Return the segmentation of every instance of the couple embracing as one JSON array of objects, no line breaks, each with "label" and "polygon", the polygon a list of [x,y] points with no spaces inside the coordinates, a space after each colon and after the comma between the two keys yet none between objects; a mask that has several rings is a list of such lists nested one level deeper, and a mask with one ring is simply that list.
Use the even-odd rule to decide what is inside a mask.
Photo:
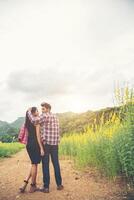
[{"label": "couple embracing", "polygon": [[[57,186],[57,190],[62,190],[63,188],[61,175],[59,162],[58,153],[58,145],[60,140],[59,129],[59,122],[57,116],[52,113],[51,112],[51,105],[43,102],[41,105],[42,113],[43,114],[39,115],[38,109],[35,107],[30,108],[26,113],[25,124],[26,130],[27,128],[28,137],[26,146],[27,152],[31,161],[31,168],[29,173],[27,177],[24,181],[24,185],[20,188],[20,192],[24,192],[27,186],[30,179],[31,179],[30,190],[29,192],[31,193],[36,191],[40,191],[45,193],[49,193],[50,178],[49,165],[49,159],[51,155],[51,159],[54,169],[55,178]],[[43,187],[39,189],[36,184],[37,170],[38,165],[41,161],[42,159],[43,184],[44,183]]]}]

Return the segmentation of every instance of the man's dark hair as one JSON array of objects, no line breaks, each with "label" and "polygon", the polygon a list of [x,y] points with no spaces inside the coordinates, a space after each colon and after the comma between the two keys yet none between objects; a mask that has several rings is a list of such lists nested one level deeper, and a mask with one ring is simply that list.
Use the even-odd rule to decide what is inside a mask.
[{"label": "man's dark hair", "polygon": [[42,104],[41,102],[41,106],[46,108],[47,109],[51,110],[51,105],[47,103],[43,102]]}]

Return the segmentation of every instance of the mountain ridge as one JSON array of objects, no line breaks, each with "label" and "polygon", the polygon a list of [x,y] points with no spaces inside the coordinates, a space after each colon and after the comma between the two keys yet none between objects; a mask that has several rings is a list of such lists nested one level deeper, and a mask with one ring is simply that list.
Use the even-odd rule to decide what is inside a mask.
[{"label": "mountain ridge", "polygon": [[[104,114],[104,118],[108,119],[110,115],[111,112],[118,112],[119,108],[117,107],[108,107],[95,111],[87,110],[86,112],[78,113],[73,112],[69,111],[70,112],[56,113],[56,114],[58,117],[60,122],[60,126],[61,134],[62,135],[66,133],[76,132],[79,133],[84,131],[85,127],[85,126],[93,124],[95,119],[97,119],[96,120],[98,124],[103,113]],[[25,118],[26,117],[18,117],[17,119],[10,123],[0,120],[0,135],[9,134],[13,135],[13,132],[16,136],[18,133],[19,129],[24,122]]]}]

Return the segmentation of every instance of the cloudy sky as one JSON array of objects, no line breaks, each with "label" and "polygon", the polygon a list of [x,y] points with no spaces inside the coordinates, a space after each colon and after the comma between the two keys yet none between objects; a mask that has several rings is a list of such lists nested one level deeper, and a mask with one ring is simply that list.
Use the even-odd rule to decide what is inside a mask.
[{"label": "cloudy sky", "polygon": [[46,101],[52,104],[53,112],[63,112],[67,111],[82,112],[88,110],[95,110],[113,105],[113,93],[115,84],[120,83],[122,85],[127,82],[134,84],[134,1],[132,0],[56,0],[0,0],[0,91],[0,120],[13,121],[20,116],[24,116],[26,109],[31,106],[39,106],[41,101]]}]

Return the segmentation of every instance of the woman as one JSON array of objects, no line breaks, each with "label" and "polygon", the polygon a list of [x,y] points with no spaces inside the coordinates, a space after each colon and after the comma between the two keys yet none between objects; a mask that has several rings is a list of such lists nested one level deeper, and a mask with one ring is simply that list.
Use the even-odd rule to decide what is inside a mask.
[{"label": "woman", "polygon": [[[27,151],[28,154],[31,161],[31,168],[29,174],[25,180],[24,181],[24,185],[20,188],[20,192],[24,192],[28,184],[30,177],[31,179],[30,190],[29,192],[31,193],[36,191],[37,190],[36,183],[37,171],[37,167],[41,160],[41,156],[45,155],[44,154],[44,150],[43,146],[41,142],[40,133],[40,129],[39,125],[35,126],[34,123],[33,125],[29,119],[28,114],[26,111],[25,126],[28,131],[28,139],[26,147]],[[38,111],[36,107],[32,107],[31,110],[32,115],[35,117],[39,116],[38,115]]]}]

